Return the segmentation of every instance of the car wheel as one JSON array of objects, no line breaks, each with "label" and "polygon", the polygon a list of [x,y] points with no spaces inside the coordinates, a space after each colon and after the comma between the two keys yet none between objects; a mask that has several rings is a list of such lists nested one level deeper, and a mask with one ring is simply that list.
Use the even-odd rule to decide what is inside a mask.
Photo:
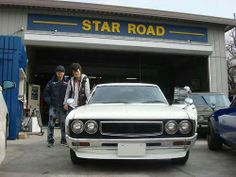
[{"label": "car wheel", "polygon": [[188,160],[189,156],[189,151],[187,151],[186,155],[184,157],[180,158],[175,158],[171,160],[176,164],[180,165],[184,165]]},{"label": "car wheel", "polygon": [[211,150],[220,150],[222,148],[222,144],[223,144],[221,139],[218,134],[216,134],[211,123],[212,122],[209,122],[208,127],[207,136],[208,148]]},{"label": "car wheel", "polygon": [[83,161],[85,161],[85,159],[82,159],[76,156],[76,154],[71,148],[70,151],[70,155],[72,163],[77,165],[78,164],[79,164]]}]

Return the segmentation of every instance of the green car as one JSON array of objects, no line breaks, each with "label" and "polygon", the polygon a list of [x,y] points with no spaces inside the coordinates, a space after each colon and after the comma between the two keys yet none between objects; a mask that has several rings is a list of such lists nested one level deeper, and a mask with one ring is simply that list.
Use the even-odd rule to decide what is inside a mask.
[{"label": "green car", "polygon": [[212,115],[213,111],[229,107],[230,103],[229,99],[228,98],[224,93],[211,92],[207,92],[203,93],[203,92],[201,93],[191,93],[190,96],[193,100],[193,102],[197,109],[198,115],[198,130],[206,132],[208,125],[208,118]]},{"label": "green car", "polygon": [[208,125],[208,118],[212,115],[213,111],[229,107],[230,103],[229,99],[228,98],[224,93],[212,92],[201,92],[197,93],[191,92],[191,89],[188,93],[184,88],[180,87],[176,87],[175,89],[174,96],[174,100],[173,104],[184,104],[184,100],[187,96],[188,97],[192,98],[194,104],[197,110],[198,116],[198,132],[200,133],[204,133],[205,135]]}]

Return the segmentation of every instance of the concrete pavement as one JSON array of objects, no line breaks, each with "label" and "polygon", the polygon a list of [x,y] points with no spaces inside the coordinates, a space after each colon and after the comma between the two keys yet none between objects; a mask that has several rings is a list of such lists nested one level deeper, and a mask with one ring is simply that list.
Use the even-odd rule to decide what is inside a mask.
[{"label": "concrete pavement", "polygon": [[189,160],[186,165],[182,166],[175,165],[168,160],[160,161],[118,161],[112,160],[106,161],[90,160],[80,165],[73,165],[70,159],[69,152],[69,148],[59,145],[60,140],[59,131],[57,128],[55,135],[56,139],[55,145],[52,149],[47,147],[46,139],[46,135],[42,136],[32,135],[27,138],[28,139],[22,140],[8,141],[7,156],[0,168],[0,177],[36,177],[40,176],[47,177],[75,177],[82,176],[116,177],[120,176],[125,177],[156,177],[154,176],[163,177],[236,177],[236,152],[224,147],[223,150],[215,152],[208,150],[206,140],[202,139],[198,140],[194,148],[192,149]]}]

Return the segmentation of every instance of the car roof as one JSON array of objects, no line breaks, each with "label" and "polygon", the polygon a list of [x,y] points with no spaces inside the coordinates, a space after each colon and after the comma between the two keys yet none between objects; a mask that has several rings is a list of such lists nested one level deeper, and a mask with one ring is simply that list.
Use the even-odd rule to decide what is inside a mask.
[{"label": "car roof", "polygon": [[104,86],[153,86],[157,87],[158,86],[154,84],[144,83],[105,83],[103,84],[98,84],[97,87]]},{"label": "car roof", "polygon": [[221,92],[192,92],[191,95],[210,95],[213,94],[211,95],[215,94],[213,95],[218,94],[225,94]]}]

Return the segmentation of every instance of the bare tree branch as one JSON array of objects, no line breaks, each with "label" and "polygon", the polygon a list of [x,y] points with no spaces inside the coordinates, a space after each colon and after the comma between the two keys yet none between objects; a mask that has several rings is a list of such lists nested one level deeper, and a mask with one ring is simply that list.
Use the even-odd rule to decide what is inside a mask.
[{"label": "bare tree branch", "polygon": [[236,89],[236,28],[233,28],[228,34],[226,44],[227,59],[228,75],[229,93],[232,94],[236,92],[231,91]]}]

